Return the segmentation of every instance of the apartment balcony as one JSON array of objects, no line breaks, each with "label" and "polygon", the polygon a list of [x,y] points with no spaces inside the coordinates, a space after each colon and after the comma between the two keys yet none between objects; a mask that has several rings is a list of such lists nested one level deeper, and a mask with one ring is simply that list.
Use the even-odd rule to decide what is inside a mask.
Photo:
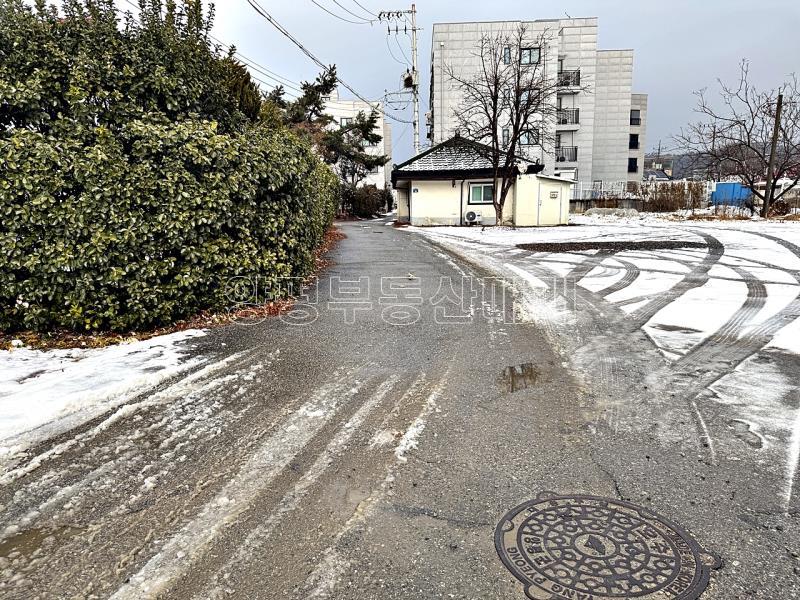
[{"label": "apartment balcony", "polygon": [[556,124],[558,128],[576,129],[580,123],[580,109],[558,109],[556,117]]},{"label": "apartment balcony", "polygon": [[578,148],[574,146],[562,146],[555,149],[557,163],[570,162],[577,162],[578,158]]},{"label": "apartment balcony", "polygon": [[561,88],[560,93],[576,93],[578,90],[574,88],[579,88],[581,83],[581,74],[580,70],[571,70],[569,71],[560,71],[558,74],[557,85]]}]

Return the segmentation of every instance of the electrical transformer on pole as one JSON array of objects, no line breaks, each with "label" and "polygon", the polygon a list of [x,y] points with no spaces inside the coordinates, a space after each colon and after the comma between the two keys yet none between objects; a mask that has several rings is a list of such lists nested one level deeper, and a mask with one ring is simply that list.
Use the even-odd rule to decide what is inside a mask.
[{"label": "electrical transformer on pole", "polygon": [[411,10],[395,11],[381,11],[378,15],[379,21],[385,21],[389,22],[388,31],[390,36],[392,32],[391,21],[395,22],[394,34],[401,33],[401,28],[397,21],[404,19],[407,23],[402,27],[402,32],[408,33],[409,15],[410,17],[410,30],[412,57],[411,71],[406,73],[403,79],[403,87],[411,90],[413,105],[413,113],[414,149],[416,155],[420,153],[420,119],[419,88],[418,55],[418,33],[416,4],[412,4]]}]

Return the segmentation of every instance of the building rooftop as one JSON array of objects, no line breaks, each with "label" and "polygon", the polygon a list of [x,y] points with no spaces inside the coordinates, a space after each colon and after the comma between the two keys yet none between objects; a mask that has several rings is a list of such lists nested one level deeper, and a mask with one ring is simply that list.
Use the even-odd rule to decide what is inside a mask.
[{"label": "building rooftop", "polygon": [[395,168],[401,171],[436,171],[462,169],[492,169],[492,163],[488,155],[489,147],[457,136],[437,145],[401,164]]},{"label": "building rooftop", "polygon": [[[443,177],[448,178],[463,175],[478,175],[489,176],[494,172],[491,157],[492,150],[489,146],[458,136],[456,136],[435,146],[403,163],[394,167],[392,174],[393,179],[414,177],[429,178]],[[528,172],[541,172],[543,166],[522,157],[517,157],[523,168]]]}]

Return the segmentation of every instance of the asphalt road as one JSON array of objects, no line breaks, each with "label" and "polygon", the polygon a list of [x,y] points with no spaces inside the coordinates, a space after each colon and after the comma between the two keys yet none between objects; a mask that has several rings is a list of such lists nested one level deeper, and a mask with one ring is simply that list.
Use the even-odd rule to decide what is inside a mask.
[{"label": "asphalt road", "polygon": [[[703,599],[790,598],[800,597],[800,526],[797,510],[784,511],[764,483],[772,472],[745,452],[736,460],[709,456],[687,393],[649,383],[663,366],[636,330],[607,332],[586,310],[572,342],[555,348],[552,335],[514,317],[515,289],[420,237],[375,221],[343,224],[347,237],[332,254],[335,262],[311,292],[302,325],[277,318],[218,329],[196,343],[193,352],[208,359],[204,366],[135,400],[110,423],[106,416],[38,447],[0,478],[2,598],[340,598],[345,599],[444,598],[524,598],[523,588],[496,557],[494,530],[508,510],[544,492],[596,495],[639,503],[684,526],[702,546],[724,559]],[[683,390],[704,383],[693,362],[674,383]],[[475,278],[473,293],[458,293],[464,276]],[[575,371],[568,359],[599,367]],[[742,443],[741,432],[731,431],[730,443]],[[629,426],[615,428],[610,411]],[[714,355],[713,365],[732,359]]]}]

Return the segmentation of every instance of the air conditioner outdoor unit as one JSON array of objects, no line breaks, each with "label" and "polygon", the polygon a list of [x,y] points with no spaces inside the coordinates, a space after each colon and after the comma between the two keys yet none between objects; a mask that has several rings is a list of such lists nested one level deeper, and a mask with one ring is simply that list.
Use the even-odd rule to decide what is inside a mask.
[{"label": "air conditioner outdoor unit", "polygon": [[557,159],[558,162],[566,162],[566,157],[562,155],[563,156],[558,156]]},{"label": "air conditioner outdoor unit", "polygon": [[471,226],[471,225],[480,224],[482,223],[482,214],[474,211],[467,211],[464,216],[467,224]]},{"label": "air conditioner outdoor unit", "polygon": [[568,123],[568,119],[566,118],[561,118],[559,122],[560,125],[567,125]]}]

